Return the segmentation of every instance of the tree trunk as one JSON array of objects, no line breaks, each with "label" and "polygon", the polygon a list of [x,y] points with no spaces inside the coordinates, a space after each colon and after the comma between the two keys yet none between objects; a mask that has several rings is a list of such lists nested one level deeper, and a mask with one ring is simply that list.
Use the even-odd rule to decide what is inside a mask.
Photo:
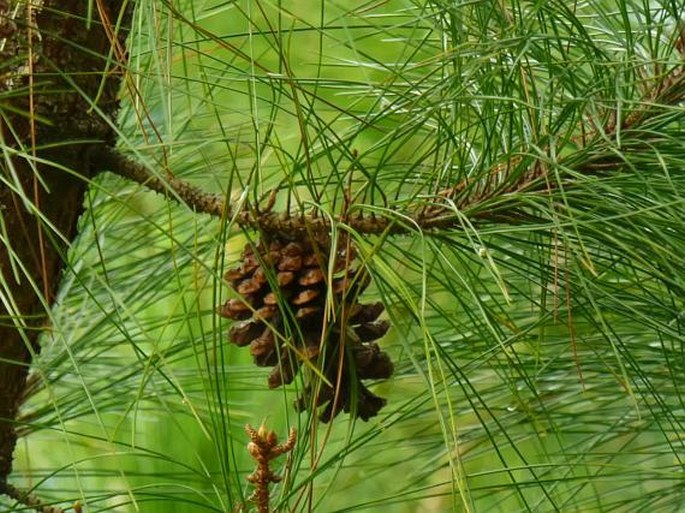
[{"label": "tree trunk", "polygon": [[[131,18],[132,2],[123,0],[48,0],[31,2],[0,0],[0,197],[0,374],[0,494],[4,490],[12,465],[12,456],[16,442],[14,425],[32,358],[39,350],[37,337],[47,325],[47,312],[53,301],[65,263],[68,246],[75,236],[77,220],[82,210],[87,179],[92,175],[94,148],[114,145],[115,135],[111,127],[115,119],[126,54],[124,44]],[[88,19],[89,3],[92,8],[92,19]],[[12,19],[15,9],[19,5],[18,16]]]}]

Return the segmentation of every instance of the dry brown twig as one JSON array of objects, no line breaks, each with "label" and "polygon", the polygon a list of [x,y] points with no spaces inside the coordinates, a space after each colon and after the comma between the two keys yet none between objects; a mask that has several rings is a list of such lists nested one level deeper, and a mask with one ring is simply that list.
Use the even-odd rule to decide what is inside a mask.
[{"label": "dry brown twig", "polygon": [[248,424],[245,429],[250,439],[246,449],[257,462],[257,469],[247,477],[248,481],[255,485],[255,490],[248,500],[255,503],[259,513],[269,513],[269,484],[279,482],[283,478],[271,471],[270,462],[274,459],[291,451],[295,445],[297,437],[295,428],[291,428],[286,443],[279,444],[277,436],[273,430],[269,432],[263,424],[257,430]]}]

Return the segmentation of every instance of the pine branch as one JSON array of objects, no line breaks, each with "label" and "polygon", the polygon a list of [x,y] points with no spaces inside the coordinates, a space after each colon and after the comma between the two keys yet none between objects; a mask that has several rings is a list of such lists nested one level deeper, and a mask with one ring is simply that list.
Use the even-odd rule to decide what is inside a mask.
[{"label": "pine branch", "polygon": [[187,205],[195,211],[220,217],[224,215],[232,216],[231,208],[226,206],[222,196],[206,192],[172,176],[161,179],[155,176],[142,164],[109,147],[97,149],[96,159],[99,163],[101,170],[107,170],[141,184],[153,191],[165,194],[169,194],[175,199]]},{"label": "pine branch", "polygon": [[[142,164],[109,147],[98,148],[95,160],[99,163],[100,171],[109,171],[143,185],[149,189],[164,194],[197,212],[219,217],[236,218],[236,222],[241,226],[269,233],[290,234],[294,239],[306,234],[327,234],[331,225],[328,219],[312,214],[296,215],[288,212],[278,213],[250,206],[237,213],[225,202],[224,197],[200,189],[174,177],[162,179],[155,176]],[[460,228],[460,218],[450,200],[453,192],[463,189],[462,185],[439,193],[429,205],[405,212],[384,211],[388,217],[360,211],[355,215],[334,217],[334,222],[342,222],[358,233],[371,234],[407,234],[419,229],[423,231],[435,229]],[[474,213],[469,220],[473,223],[499,223],[518,224],[531,217],[523,213],[510,210],[507,214],[483,211]],[[461,210],[475,207],[489,195],[482,193],[458,204],[457,208]]]},{"label": "pine branch", "polygon": [[[333,222],[343,222],[353,230],[365,234],[406,234],[417,230],[460,229],[465,215],[471,225],[501,223],[513,225],[539,220],[524,210],[519,195],[540,193],[547,194],[560,186],[573,186],[579,179],[569,178],[568,183],[552,183],[547,178],[548,166],[540,157],[532,159],[525,171],[518,169],[524,159],[518,154],[495,166],[483,176],[472,181],[467,179],[430,197],[425,197],[426,203],[403,212],[387,211],[357,212],[353,215],[339,215]],[[306,234],[326,234],[329,230],[330,219],[311,214],[275,213],[269,208],[248,205],[240,212],[234,211],[221,195],[209,193],[170,175],[162,179],[151,173],[147,167],[110,147],[102,147],[95,160],[100,162],[100,170],[109,171],[134,181],[185,204],[194,211],[219,217],[234,218],[239,225],[269,233],[290,234],[296,239]],[[679,65],[662,77],[654,77],[653,82],[657,85],[640,100],[640,106],[619,121],[615,112],[608,116],[609,121],[589,134],[579,128],[577,132],[582,134],[573,139],[580,152],[604,143],[614,137],[619,128],[623,131],[635,130],[663,112],[664,107],[676,105],[685,98],[685,65]],[[614,171],[622,167],[623,159],[612,153],[575,167],[575,171],[587,176]],[[674,47],[685,59],[685,24],[674,42]],[[628,147],[623,151],[638,151],[645,149],[638,146]],[[495,210],[487,203],[496,204]]]},{"label": "pine branch", "polygon": [[40,513],[64,513],[63,509],[59,507],[44,504],[40,499],[33,494],[23,491],[8,483],[4,484],[0,483],[0,494],[3,494],[13,499],[19,503],[30,508]]},{"label": "pine branch", "polygon": [[[339,215],[333,222],[342,222],[358,233],[371,234],[407,234],[417,230],[460,229],[465,214],[472,226],[496,223],[514,225],[540,220],[525,211],[520,200],[520,194],[547,194],[562,185],[568,187],[578,183],[578,178],[570,178],[565,183],[554,183],[547,180],[548,166],[541,158],[534,158],[523,172],[517,169],[523,160],[522,156],[515,156],[494,167],[482,177],[472,182],[467,179],[426,199],[425,204],[403,212],[383,211],[365,213],[359,209],[354,215]],[[313,214],[276,213],[271,210],[249,205],[239,212],[234,211],[223,196],[210,193],[172,176],[163,179],[153,175],[147,167],[110,147],[101,147],[96,159],[100,164],[100,170],[109,171],[134,181],[185,204],[194,211],[219,217],[234,218],[240,226],[269,233],[290,234],[295,238],[308,234],[324,234],[329,232],[329,219]],[[678,66],[663,78],[649,95],[640,102],[644,107],[629,113],[621,124],[621,130],[638,132],[640,127],[662,112],[665,107],[676,105],[685,98],[685,66]],[[593,160],[587,160],[573,170],[585,176],[604,174],[621,169],[624,160],[614,154],[598,153],[602,156]],[[601,128],[573,139],[580,152],[605,143],[617,132],[617,124],[614,116]],[[645,150],[639,145],[625,146],[624,152]],[[685,31],[679,40],[685,40]]]}]

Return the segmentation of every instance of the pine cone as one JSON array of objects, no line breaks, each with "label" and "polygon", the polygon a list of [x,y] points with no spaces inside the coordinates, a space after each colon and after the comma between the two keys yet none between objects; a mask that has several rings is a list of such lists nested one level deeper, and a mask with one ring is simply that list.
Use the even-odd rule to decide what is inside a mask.
[{"label": "pine cone", "polygon": [[[362,379],[385,379],[393,374],[393,365],[389,357],[374,341],[382,337],[389,329],[389,322],[377,320],[384,309],[382,303],[360,304],[356,300],[370,282],[369,274],[356,263],[356,252],[352,248],[348,254],[343,249],[330,256],[329,244],[312,244],[307,241],[289,241],[273,239],[267,242],[261,241],[256,245],[246,245],[240,267],[229,270],[224,277],[241,297],[228,300],[221,309],[220,316],[239,321],[229,329],[229,341],[239,346],[248,346],[257,366],[274,366],[268,378],[269,388],[275,388],[293,381],[303,361],[310,361],[329,382],[306,384],[305,391],[296,402],[296,407],[301,410],[311,405],[324,407],[319,417],[326,423],[344,410],[364,420],[374,417],[387,402],[369,391],[362,383]],[[331,298],[336,312],[333,322],[325,317]],[[327,279],[332,264],[332,280]]]}]

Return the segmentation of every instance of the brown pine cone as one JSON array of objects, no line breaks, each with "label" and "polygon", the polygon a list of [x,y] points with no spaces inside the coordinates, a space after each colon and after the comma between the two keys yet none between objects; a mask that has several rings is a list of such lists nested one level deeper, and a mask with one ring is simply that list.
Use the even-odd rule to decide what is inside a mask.
[{"label": "brown pine cone", "polygon": [[[275,388],[293,381],[303,360],[311,361],[328,382],[317,387],[312,383],[306,385],[305,392],[297,401],[298,410],[310,406],[323,407],[319,417],[327,422],[343,410],[367,421],[385,405],[385,400],[372,394],[362,383],[362,379],[386,379],[392,375],[393,365],[389,357],[374,341],[382,337],[389,329],[389,322],[377,320],[384,309],[382,303],[360,304],[356,299],[370,283],[370,277],[363,267],[357,265],[355,249],[337,251],[332,257],[327,244],[273,239],[246,245],[241,266],[227,271],[224,278],[241,297],[228,300],[219,311],[221,316],[238,321],[229,329],[229,340],[239,346],[248,346],[257,366],[275,366],[268,378],[269,388]],[[332,305],[334,313],[331,320],[324,317]],[[318,394],[315,399],[312,392],[318,389]]]}]

